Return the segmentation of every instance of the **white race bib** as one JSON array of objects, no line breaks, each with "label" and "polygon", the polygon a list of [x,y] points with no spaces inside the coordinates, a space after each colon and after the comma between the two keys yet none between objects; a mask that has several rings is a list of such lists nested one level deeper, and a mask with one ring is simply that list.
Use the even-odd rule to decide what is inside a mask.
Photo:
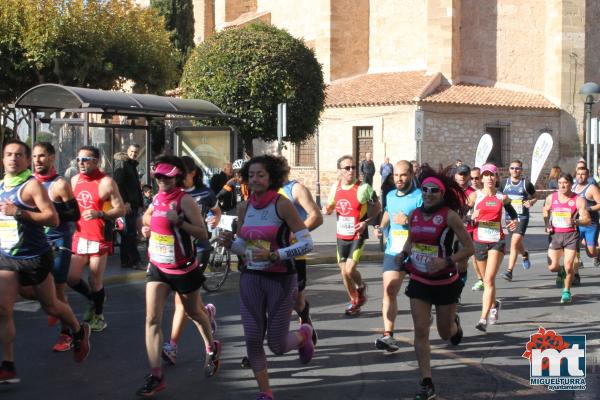
[{"label": "white race bib", "polygon": [[151,259],[156,262],[162,264],[167,264],[171,265],[175,264],[175,251],[174,247],[175,239],[173,235],[162,235],[151,231],[151,235],[149,243],[149,250]]},{"label": "white race bib", "polygon": [[343,236],[354,236],[355,232],[355,221],[354,217],[349,217],[339,216],[337,222],[337,234]]},{"label": "white race bib", "polygon": [[513,199],[512,198],[511,203],[512,206],[519,215],[523,214],[523,200],[521,199]]},{"label": "white race bib", "polygon": [[391,230],[388,238],[391,242],[390,249],[391,252],[396,254],[401,252],[403,249],[405,244],[408,237],[408,230]]},{"label": "white race bib", "polygon": [[14,217],[10,216],[2,216],[2,219],[0,219],[0,248],[5,251],[9,252],[17,245],[19,240],[18,229],[18,223]]},{"label": "white race bib", "polygon": [[552,226],[556,228],[571,228],[572,224],[571,213],[567,211],[552,211]]},{"label": "white race bib", "polygon": [[246,248],[247,266],[248,269],[257,270],[265,270],[272,264],[268,261],[258,261],[253,259],[253,255],[252,248],[261,248],[266,250],[270,250],[270,242],[263,240],[250,240],[246,242],[247,250]]},{"label": "white race bib", "polygon": [[99,252],[100,244],[100,243],[101,242],[88,240],[80,237],[78,240],[77,247],[77,254],[95,254]]},{"label": "white race bib", "polygon": [[477,236],[480,241],[489,242],[498,242],[501,236],[500,232],[501,227],[499,222],[493,221],[479,221],[477,228]]},{"label": "white race bib", "polygon": [[413,265],[416,269],[422,272],[428,272],[427,265],[429,261],[433,259],[438,257],[438,246],[434,245],[430,245],[417,243],[413,243],[412,245],[410,258]]}]

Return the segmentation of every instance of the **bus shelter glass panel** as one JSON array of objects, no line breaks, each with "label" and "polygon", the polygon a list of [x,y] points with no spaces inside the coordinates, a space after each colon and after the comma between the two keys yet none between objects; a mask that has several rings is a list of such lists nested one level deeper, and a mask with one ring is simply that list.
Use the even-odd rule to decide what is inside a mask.
[{"label": "bus shelter glass panel", "polygon": [[55,166],[58,173],[69,179],[78,173],[78,167],[76,159],[77,155],[77,151],[83,144],[83,126],[66,123],[51,123],[49,124],[42,124],[37,134],[37,141],[49,141],[54,147],[56,152],[55,159]]},{"label": "bus shelter glass panel", "polygon": [[112,128],[98,127],[89,127],[89,145],[93,146],[99,149],[100,154],[99,167],[106,173],[112,175],[114,164],[112,139],[113,135]]},{"label": "bus shelter glass panel", "polygon": [[144,129],[116,128],[114,130],[114,153],[122,152],[127,153],[129,146],[134,144],[139,145],[139,151],[137,160],[138,164],[137,168],[141,183],[148,182],[147,170],[148,154],[149,152],[146,145],[147,131]]},{"label": "bus shelter glass panel", "polygon": [[208,179],[214,174],[219,172],[223,167],[224,163],[230,161],[233,157],[233,153],[234,145],[231,131],[229,129],[209,128],[203,128],[201,129],[187,129],[177,130],[176,147],[176,154],[180,156],[189,156],[195,161],[197,165],[203,169],[206,178]]}]

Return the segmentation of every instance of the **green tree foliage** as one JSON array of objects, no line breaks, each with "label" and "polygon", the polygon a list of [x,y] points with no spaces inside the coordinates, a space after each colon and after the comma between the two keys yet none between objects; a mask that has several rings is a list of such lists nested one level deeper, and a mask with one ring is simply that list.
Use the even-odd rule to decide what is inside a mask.
[{"label": "green tree foliage", "polygon": [[180,51],[181,56],[178,62],[180,69],[182,69],[188,56],[194,45],[194,28],[193,5],[192,0],[151,0],[150,5],[157,10],[160,15],[164,17],[166,29],[170,32],[171,43]]},{"label": "green tree foliage", "polygon": [[226,30],[218,33],[196,47],[185,66],[180,86],[185,97],[205,99],[212,102],[234,118],[225,122],[236,126],[243,140],[247,152],[252,155],[252,138],[259,138],[269,141],[277,139],[277,103],[288,103],[287,122],[288,139],[295,143],[299,143],[311,137],[318,125],[320,115],[324,106],[324,85],[322,69],[311,49],[285,31],[265,24],[252,24],[242,28]]},{"label": "green tree foliage", "polygon": [[68,85],[108,89],[119,88],[128,78],[135,82],[135,91],[159,93],[172,86],[179,79],[175,61],[179,52],[170,44],[168,32],[164,31],[162,19],[154,9],[141,9],[130,0],[1,0],[0,8],[0,95],[4,101],[13,99],[25,89],[40,83],[53,82]]}]

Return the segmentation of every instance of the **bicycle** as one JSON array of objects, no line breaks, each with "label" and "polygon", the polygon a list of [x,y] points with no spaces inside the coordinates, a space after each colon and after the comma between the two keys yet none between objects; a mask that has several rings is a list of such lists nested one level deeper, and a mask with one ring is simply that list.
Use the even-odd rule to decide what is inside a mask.
[{"label": "bicycle", "polygon": [[213,237],[210,241],[211,248],[209,249],[210,253],[208,262],[201,264],[201,270],[204,274],[205,280],[202,285],[205,290],[209,292],[213,292],[217,291],[224,285],[231,270],[231,252],[223,246],[218,243],[217,238],[221,230],[235,232],[235,225],[238,217],[234,216],[222,215],[219,224],[215,229]]}]

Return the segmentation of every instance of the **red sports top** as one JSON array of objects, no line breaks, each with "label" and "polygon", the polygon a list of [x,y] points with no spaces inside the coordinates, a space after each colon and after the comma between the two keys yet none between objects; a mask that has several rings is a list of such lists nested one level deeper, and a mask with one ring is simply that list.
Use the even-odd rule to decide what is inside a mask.
[{"label": "red sports top", "polygon": [[504,233],[501,225],[501,221],[503,206],[503,194],[498,192],[493,196],[487,196],[481,191],[477,191],[477,197],[474,209],[479,210],[479,214],[475,221],[475,228],[473,234],[473,240],[482,243],[494,243],[504,239]]},{"label": "red sports top", "polygon": [[346,190],[342,188],[341,181],[338,182],[334,199],[337,219],[336,237],[340,239],[349,240],[355,240],[359,238],[360,234],[354,228],[366,214],[367,204],[360,204],[358,197],[358,191],[361,181],[357,180],[353,186]]},{"label": "red sports top", "polygon": [[[101,179],[106,175],[98,169],[91,177],[81,173],[78,176],[77,181],[73,189],[74,196],[77,201],[81,215],[86,210],[105,211],[106,202],[100,198],[98,189]],[[105,219],[99,218],[85,220],[82,216],[76,223],[76,228],[74,235],[88,240],[101,242],[106,241],[110,241],[110,238],[106,237],[105,228]]]},{"label": "red sports top", "polygon": [[578,195],[574,192],[564,204],[559,201],[558,192],[552,193],[551,214],[551,220],[554,232],[558,233],[573,232],[577,230],[573,223],[574,216],[577,211],[576,199]]}]

